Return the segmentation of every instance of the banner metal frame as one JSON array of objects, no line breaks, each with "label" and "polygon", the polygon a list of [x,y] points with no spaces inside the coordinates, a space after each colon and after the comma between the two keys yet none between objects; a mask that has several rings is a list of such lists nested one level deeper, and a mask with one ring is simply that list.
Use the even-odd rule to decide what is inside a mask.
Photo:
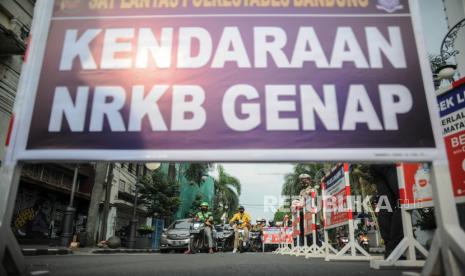
[{"label": "banner metal frame", "polygon": [[[91,150],[42,150],[26,151],[26,147],[34,102],[43,61],[54,2],[53,0],[42,0],[36,2],[31,33],[31,38],[27,56],[22,69],[12,119],[12,131],[8,136],[9,143],[6,148],[5,158],[0,173],[0,275],[14,274],[23,275],[28,274],[19,246],[10,229],[10,224],[19,183],[21,169],[24,162],[53,161],[85,162],[94,161],[136,161],[140,162],[157,161],[261,161],[272,162],[295,161],[328,161],[341,160],[345,162],[356,161],[380,162],[387,161],[394,162],[405,161],[410,162],[427,161],[432,162],[432,184],[436,218],[438,226],[428,258],[421,275],[431,275],[438,272],[447,275],[465,275],[465,233],[459,224],[441,129],[438,108],[432,80],[432,75],[423,41],[418,0],[409,0],[415,39],[417,47],[432,127],[437,148],[395,149],[373,149],[293,150],[257,150],[199,151],[113,151]],[[352,242],[345,249],[353,254],[358,246]],[[353,224],[348,226],[353,230]]]}]

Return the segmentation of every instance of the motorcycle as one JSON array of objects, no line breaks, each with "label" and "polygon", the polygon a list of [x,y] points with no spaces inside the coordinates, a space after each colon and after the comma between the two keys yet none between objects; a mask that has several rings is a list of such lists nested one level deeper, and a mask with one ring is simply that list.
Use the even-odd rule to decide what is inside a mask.
[{"label": "motorcycle", "polygon": [[216,232],[216,236],[215,234],[214,239],[216,242],[216,247],[217,251],[221,251],[225,252],[232,251],[234,246],[234,230],[231,226],[227,225],[217,225],[215,226]]},{"label": "motorcycle", "polygon": [[262,231],[251,231],[249,237],[250,242],[251,250],[255,252],[261,252],[262,250],[263,241],[262,240]]},{"label": "motorcycle", "polygon": [[[239,239],[239,252],[242,253],[248,251],[250,247],[249,239],[246,240],[245,237],[245,233],[244,229],[240,228],[238,229]],[[238,220],[237,222],[236,220],[236,225],[240,225],[242,224],[242,220]]]},{"label": "motorcycle", "polygon": [[349,239],[350,238],[343,236],[338,236],[337,239],[337,244],[338,250],[341,250],[347,243],[348,245]]},{"label": "motorcycle", "polygon": [[369,250],[369,240],[367,235],[363,233],[364,234],[360,234],[358,238],[358,242],[361,247],[366,251],[368,252]]},{"label": "motorcycle", "polygon": [[[205,228],[208,227],[204,222],[200,222],[194,221],[191,225],[190,230],[189,228],[190,238],[189,247],[192,253],[204,252],[208,252],[209,249],[208,240],[205,233]],[[213,246],[215,249],[216,245],[215,239],[213,239]],[[212,232],[213,237],[214,236],[216,235],[214,228]]]}]

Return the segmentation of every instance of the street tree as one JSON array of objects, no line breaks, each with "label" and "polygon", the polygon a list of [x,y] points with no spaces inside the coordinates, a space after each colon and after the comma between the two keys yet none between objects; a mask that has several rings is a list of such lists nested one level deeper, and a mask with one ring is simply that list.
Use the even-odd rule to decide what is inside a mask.
[{"label": "street tree", "polygon": [[192,216],[193,218],[198,211],[199,211],[199,207],[202,202],[203,198],[201,194],[199,193],[197,193],[189,209],[188,213],[188,217],[192,218]]},{"label": "street tree", "polygon": [[185,175],[186,179],[192,183],[194,183],[198,186],[200,186],[204,176],[207,175],[209,170],[211,169],[212,165],[211,163],[190,163],[185,173]]},{"label": "street tree", "polygon": [[219,165],[217,166],[218,173],[218,178],[214,180],[215,186],[215,197],[213,209],[214,214],[214,218],[216,221],[220,220],[220,217],[226,212],[229,218],[236,211],[239,205],[239,197],[241,193],[241,184],[239,180],[235,177],[231,175],[226,172],[223,166]]},{"label": "street tree", "polygon": [[168,177],[159,170],[155,170],[149,175],[140,178],[138,186],[141,203],[145,205],[149,212],[162,218],[170,218],[177,210],[181,202],[180,199],[180,193],[179,184],[175,181]]}]

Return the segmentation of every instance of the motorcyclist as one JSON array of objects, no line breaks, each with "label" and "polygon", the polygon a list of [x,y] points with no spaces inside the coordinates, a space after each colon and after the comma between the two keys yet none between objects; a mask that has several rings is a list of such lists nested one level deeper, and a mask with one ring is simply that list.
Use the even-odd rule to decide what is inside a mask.
[{"label": "motorcyclist", "polygon": [[266,225],[266,219],[259,219],[256,221],[256,225],[253,227],[252,231],[263,231],[263,229]]},{"label": "motorcyclist", "polygon": [[247,213],[245,213],[245,209],[243,206],[239,206],[238,211],[231,219],[229,224],[233,225],[234,230],[235,234],[234,247],[233,253],[236,253],[238,248],[239,242],[239,229],[243,229],[244,231],[244,241],[247,241],[249,236],[249,231],[251,219],[250,215]]},{"label": "motorcyclist", "polygon": [[[209,210],[208,212],[209,206],[208,202],[202,202],[200,206],[200,211],[195,215],[194,220],[194,221],[198,222],[202,222],[206,224],[203,230],[204,234],[207,238],[209,249],[209,253],[214,253],[213,248],[213,238],[212,234],[213,222],[213,218],[212,214]],[[188,254],[193,253],[192,249],[190,247],[186,253]],[[191,243],[189,244],[192,244],[192,240]]]}]

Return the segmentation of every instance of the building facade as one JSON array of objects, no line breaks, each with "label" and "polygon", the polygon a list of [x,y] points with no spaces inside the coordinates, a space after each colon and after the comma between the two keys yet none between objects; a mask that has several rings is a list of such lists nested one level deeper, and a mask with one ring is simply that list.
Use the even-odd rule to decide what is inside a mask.
[{"label": "building facade", "polygon": [[[137,179],[137,169],[140,175],[146,175],[149,171],[145,166],[132,163],[115,163],[113,169],[112,175],[113,174],[110,192],[110,205],[107,222],[105,238],[106,239],[114,235],[125,235],[127,231],[133,216],[134,204]],[[138,204],[136,214],[138,222],[138,227],[146,224],[151,225],[151,216],[143,205]],[[102,194],[99,221],[100,226],[99,229],[103,229],[101,224],[102,224],[104,215],[103,212],[103,206],[105,198],[105,194]]]},{"label": "building facade", "polygon": [[[0,4],[0,140],[2,144],[5,141],[15,99],[21,68],[23,56],[26,50],[26,43],[30,32],[33,12],[35,1],[29,0],[18,0],[16,1],[1,1]],[[0,145],[0,158],[4,157],[4,147]]]},{"label": "building facade", "polygon": [[[16,198],[13,216],[11,224],[15,235],[20,243],[25,244],[59,244],[59,239],[62,230],[64,213],[70,201],[70,196],[73,183],[74,169],[75,165],[69,164],[48,164],[28,164],[23,167],[20,183]],[[89,207],[91,193],[94,182],[94,167],[91,165],[80,165],[75,190],[74,205],[76,212],[74,219],[74,232],[78,235],[86,231],[87,214]]]}]

